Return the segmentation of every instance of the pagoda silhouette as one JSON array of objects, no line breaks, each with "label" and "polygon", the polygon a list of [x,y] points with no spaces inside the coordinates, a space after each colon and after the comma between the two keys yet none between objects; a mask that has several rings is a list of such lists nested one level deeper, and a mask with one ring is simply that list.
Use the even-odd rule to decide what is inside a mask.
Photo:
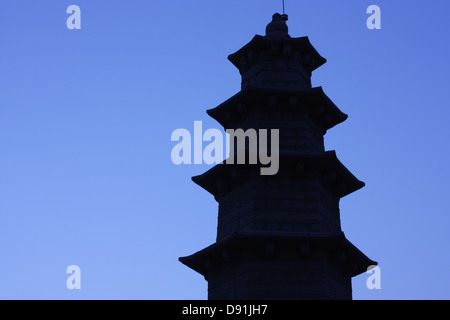
[{"label": "pagoda silhouette", "polygon": [[324,136],[329,129],[346,120],[347,116],[328,98],[321,87],[311,88],[311,73],[326,62],[310,43],[308,37],[292,38],[288,35],[287,16],[276,13],[267,27],[265,36],[256,35],[249,43],[228,58],[239,70],[242,77],[241,91],[217,107],[206,112],[226,129],[279,129],[279,172],[275,175],[260,175],[260,165],[220,164],[202,175],[192,178],[194,182],[212,194],[219,204],[217,235],[216,243],[190,256],[178,259],[184,264],[204,276],[208,283],[208,300],[260,300],[327,299],[352,300],[351,278],[367,271],[369,267],[377,264],[366,256],[347,240],[341,229],[339,203],[340,199],[365,186],[338,159],[334,151],[325,151]]}]

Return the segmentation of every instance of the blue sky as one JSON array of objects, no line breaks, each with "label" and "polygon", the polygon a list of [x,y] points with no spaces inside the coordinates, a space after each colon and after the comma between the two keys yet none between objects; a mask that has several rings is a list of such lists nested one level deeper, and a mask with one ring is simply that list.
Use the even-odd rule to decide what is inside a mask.
[{"label": "blue sky", "polygon": [[[130,0],[44,0],[40,1],[2,0],[0,4],[0,299],[207,299],[207,286],[203,277],[179,263],[178,257],[191,254],[215,242],[217,219],[217,204],[212,196],[189,180],[209,169],[207,165],[175,166],[169,157],[174,144],[170,139],[173,130],[180,128],[193,130],[194,120],[203,121],[204,128],[222,128],[205,113],[241,90],[239,71],[226,59],[258,34],[262,34],[273,13],[281,11],[281,0],[212,1]],[[288,23],[292,37],[308,36],[315,47],[329,62],[313,73],[313,86],[320,86],[350,119],[326,133],[325,140],[327,150],[336,150],[339,158],[367,187],[341,200],[342,227],[350,241],[381,265],[382,289],[374,291],[366,289],[367,273],[353,279],[354,299],[450,299],[450,237],[450,168],[449,130],[450,46],[450,3],[444,0],[302,1],[286,0]],[[368,30],[366,8],[373,3],[381,7],[382,30]],[[81,8],[81,31],[66,28],[67,7],[73,3]],[[82,289],[70,291],[66,286],[68,265],[80,265]]]}]

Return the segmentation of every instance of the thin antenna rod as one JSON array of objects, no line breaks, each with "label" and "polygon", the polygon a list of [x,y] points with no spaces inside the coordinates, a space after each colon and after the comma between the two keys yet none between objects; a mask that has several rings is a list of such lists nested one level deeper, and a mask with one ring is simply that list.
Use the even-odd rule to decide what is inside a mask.
[{"label": "thin antenna rod", "polygon": [[288,16],[285,12],[285,2],[286,1],[282,0],[283,9],[283,13],[281,17],[281,20],[285,22],[288,20]]}]

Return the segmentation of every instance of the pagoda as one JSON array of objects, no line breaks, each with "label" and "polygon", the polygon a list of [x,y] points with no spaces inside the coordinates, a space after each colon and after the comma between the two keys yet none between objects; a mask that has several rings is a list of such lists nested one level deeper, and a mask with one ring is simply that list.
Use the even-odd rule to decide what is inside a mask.
[{"label": "pagoda", "polygon": [[267,27],[265,36],[256,35],[249,43],[228,58],[239,70],[242,77],[241,91],[217,107],[206,112],[226,129],[279,129],[279,169],[276,175],[260,175],[260,165],[240,164],[219,164],[204,174],[193,178],[194,182],[212,194],[219,205],[217,235],[216,243],[190,256],[179,259],[182,263],[203,275],[208,283],[208,300],[246,300],[329,299],[352,300],[351,278],[367,271],[369,266],[377,265],[348,241],[341,229],[339,204],[340,199],[364,186],[338,159],[334,151],[325,151],[324,136],[329,130],[348,118],[326,95],[321,87],[311,87],[311,73],[327,61],[314,49],[307,37],[293,38],[288,35],[287,15],[275,14]]}]

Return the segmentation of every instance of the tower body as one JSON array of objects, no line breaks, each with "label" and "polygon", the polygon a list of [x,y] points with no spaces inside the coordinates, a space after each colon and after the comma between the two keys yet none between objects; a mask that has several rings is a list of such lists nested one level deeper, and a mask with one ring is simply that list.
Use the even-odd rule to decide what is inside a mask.
[{"label": "tower body", "polygon": [[375,264],[347,240],[341,229],[339,203],[341,198],[363,187],[364,183],[351,174],[338,159],[334,151],[324,151],[324,136],[328,130],[347,119],[346,115],[327,97],[321,87],[311,88],[311,73],[327,61],[314,49],[307,37],[290,38],[286,24],[287,16],[275,14],[272,21],[267,27],[265,36],[256,36],[240,50],[229,56],[229,60],[238,68],[242,77],[242,91],[207,113],[227,129],[256,129],[279,130],[279,169],[276,175],[261,175],[260,165],[242,164],[220,164],[200,176],[194,177],[193,181],[212,194],[219,204],[218,226],[216,243],[190,256],[181,258],[181,262],[203,275],[208,282],[208,298],[213,300],[308,299],[352,299],[351,279]]}]

